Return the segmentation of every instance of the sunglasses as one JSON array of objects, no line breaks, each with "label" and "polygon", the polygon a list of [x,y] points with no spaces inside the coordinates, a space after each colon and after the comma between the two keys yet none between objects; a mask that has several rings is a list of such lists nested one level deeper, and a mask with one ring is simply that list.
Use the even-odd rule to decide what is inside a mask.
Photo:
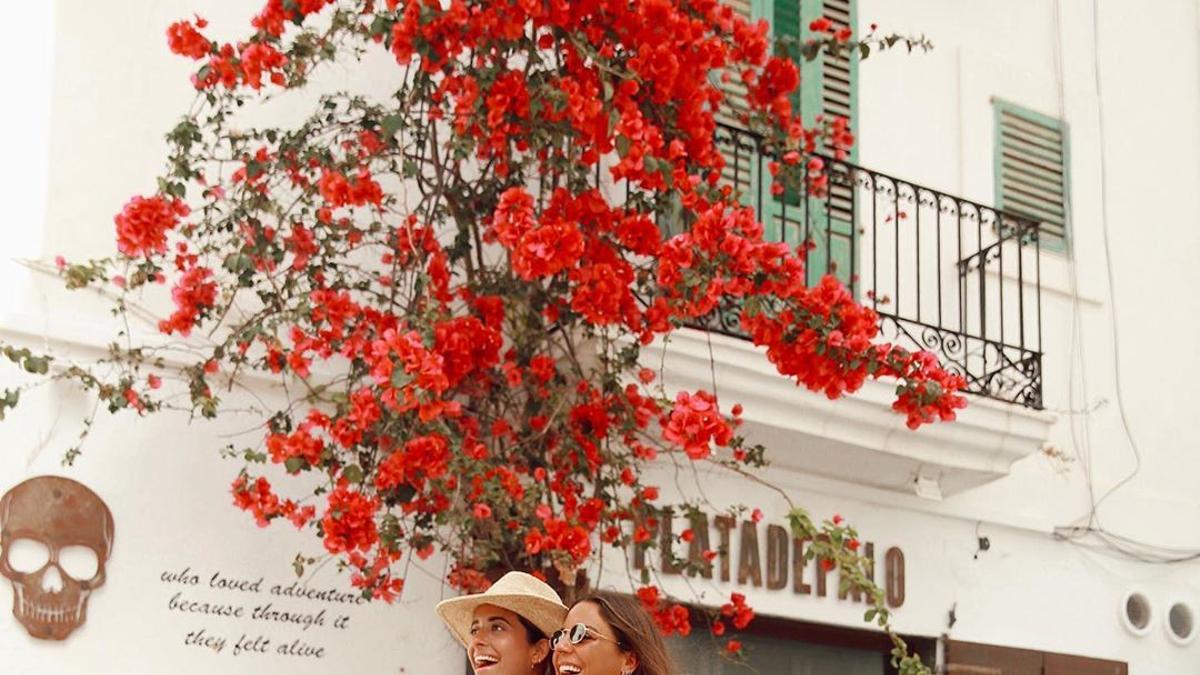
[{"label": "sunglasses", "polygon": [[622,642],[614,638],[603,635],[583,623],[578,623],[566,629],[561,629],[553,633],[549,639],[549,643],[552,650],[557,648],[560,643],[565,639],[573,645],[578,645],[589,639],[604,639],[622,647]]}]

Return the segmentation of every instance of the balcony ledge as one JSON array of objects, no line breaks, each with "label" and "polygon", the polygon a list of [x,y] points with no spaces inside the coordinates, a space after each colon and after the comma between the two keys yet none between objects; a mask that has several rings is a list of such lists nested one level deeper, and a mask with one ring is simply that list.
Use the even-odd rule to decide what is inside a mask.
[{"label": "balcony ledge", "polygon": [[906,427],[902,416],[890,410],[895,388],[891,383],[871,381],[854,394],[833,402],[780,376],[761,350],[738,338],[691,329],[675,331],[668,343],[656,342],[643,349],[643,364],[664,366],[663,379],[669,391],[712,389],[714,372],[724,410],[739,402],[745,407],[743,432],[752,442],[765,444],[772,469],[812,474],[935,499],[950,496],[1007,476],[1013,463],[1041,449],[1056,419],[1054,414],[969,395],[968,406],[953,423],[934,423],[914,432]]}]

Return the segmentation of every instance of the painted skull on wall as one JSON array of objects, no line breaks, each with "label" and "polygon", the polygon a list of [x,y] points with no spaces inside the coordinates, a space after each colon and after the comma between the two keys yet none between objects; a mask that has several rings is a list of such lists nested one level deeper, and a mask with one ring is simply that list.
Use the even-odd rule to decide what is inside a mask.
[{"label": "painted skull on wall", "polygon": [[85,622],[89,594],[105,582],[105,566],[111,552],[114,534],[114,519],[104,502],[87,487],[71,479],[54,476],[38,476],[18,484],[0,498],[0,573],[12,582],[14,595],[13,613],[34,639],[63,640]]}]

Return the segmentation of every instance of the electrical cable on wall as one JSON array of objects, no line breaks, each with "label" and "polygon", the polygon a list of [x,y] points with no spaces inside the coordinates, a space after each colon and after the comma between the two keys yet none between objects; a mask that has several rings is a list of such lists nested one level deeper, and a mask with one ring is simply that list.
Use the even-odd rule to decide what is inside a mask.
[{"label": "electrical cable on wall", "polygon": [[[1142,455],[1130,426],[1122,395],[1120,345],[1108,215],[1106,150],[1100,56],[1098,0],[1092,0],[1093,59],[1099,143],[1098,148],[1100,172],[1100,217],[1110,304],[1116,403],[1121,426],[1134,458],[1133,470],[1110,487],[1097,499],[1094,486],[1093,459],[1091,454],[1090,419],[1093,409],[1085,406],[1082,419],[1084,441],[1081,448],[1076,432],[1074,416],[1070,421],[1072,443],[1077,455],[1081,458],[1091,502],[1086,525],[1055,527],[1055,537],[1074,543],[1086,536],[1094,537],[1102,546],[1122,556],[1149,563],[1170,564],[1200,559],[1200,550],[1168,547],[1142,542],[1106,530],[1099,519],[1099,508],[1108,498],[1135,478],[1142,468]],[[1074,391],[1076,357],[1081,366],[1079,373],[1080,383],[1085,402],[1087,398],[1087,383],[1083,343],[1079,336],[1081,324],[1077,266],[1072,261],[1070,265],[1072,290],[1072,326],[1069,377],[1069,409],[1076,410]],[[1057,74],[1059,117],[1065,120],[1064,69],[1062,59],[1062,13],[1061,0],[1055,0]],[[1070,204],[1071,190],[1065,190],[1068,213],[1074,214]],[[1200,2],[1196,15],[1200,22]]]},{"label": "electrical cable on wall", "polygon": [[[1081,462],[1089,494],[1089,504],[1095,506],[1090,430],[1090,408],[1087,404],[1088,398],[1087,369],[1082,367],[1086,362],[1086,356],[1080,336],[1082,323],[1078,285],[1078,266],[1072,261],[1068,266],[1070,273],[1072,309],[1072,320],[1068,366],[1068,409],[1074,410],[1078,409],[1075,393],[1075,382],[1078,375],[1084,402],[1082,424],[1083,443],[1081,445],[1076,427],[1077,421],[1074,417],[1068,420],[1072,446]],[[1066,119],[1064,62],[1062,40],[1062,11],[1061,0],[1055,0],[1055,40],[1057,111],[1059,119]],[[1063,193],[1067,202],[1066,215],[1068,219],[1073,218],[1074,210],[1071,203],[1073,194],[1068,185]],[[1090,508],[1088,526],[1094,523],[1096,515],[1095,508]],[[1067,232],[1073,231],[1073,223],[1067,222]]]}]

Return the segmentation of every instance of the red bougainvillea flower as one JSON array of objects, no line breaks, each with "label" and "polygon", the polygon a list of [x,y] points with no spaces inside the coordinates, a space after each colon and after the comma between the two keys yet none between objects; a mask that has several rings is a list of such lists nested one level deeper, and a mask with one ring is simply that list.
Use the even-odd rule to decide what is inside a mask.
[{"label": "red bougainvillea flower", "polygon": [[259,89],[262,85],[262,78],[264,74],[276,85],[284,85],[284,76],[281,70],[288,59],[274,47],[269,44],[260,42],[253,42],[242,48],[239,57],[244,83],[253,89]]},{"label": "red bougainvillea flower", "polygon": [[261,12],[252,19],[251,24],[257,29],[275,37],[281,36],[288,23],[294,22],[298,23],[303,21],[305,17],[318,12],[334,0],[268,0]]},{"label": "red bougainvillea flower", "polygon": [[290,435],[277,434],[269,435],[266,441],[268,451],[273,461],[277,463],[285,463],[293,459],[298,460],[303,463],[296,463],[290,470],[294,473],[306,466],[315,466],[319,464],[324,447],[320,440],[314,437],[302,428]]},{"label": "red bougainvillea flower", "polygon": [[186,337],[195,325],[202,312],[214,306],[217,296],[217,284],[211,280],[212,271],[203,267],[195,267],[183,274],[176,286],[172,291],[172,296],[176,309],[169,318],[159,323],[159,330],[166,334],[177,333]]},{"label": "red bougainvillea flower", "polygon": [[690,634],[691,628],[690,614],[686,608],[679,604],[667,602],[656,586],[642,586],[637,589],[636,594],[643,607],[652,617],[662,633],[667,636],[677,634],[684,636]]},{"label": "red bougainvillea flower", "polygon": [[[202,59],[211,52],[211,42],[200,33],[190,21],[182,21],[171,24],[167,32],[169,49],[174,53],[197,60]],[[201,28],[207,23],[198,18],[197,22]]]},{"label": "red bougainvillea flower", "polygon": [[271,519],[279,515],[281,510],[281,501],[273,492],[267,479],[259,477],[252,484],[248,482],[247,477],[243,475],[235,479],[231,488],[234,499],[234,505],[251,513],[260,527],[266,527]]},{"label": "red bougainvillea flower", "polygon": [[358,492],[349,490],[346,485],[340,484],[329,496],[327,510],[321,524],[324,535],[325,548],[332,554],[368,550],[379,540],[375,520],[375,513],[378,506],[377,501]]},{"label": "red bougainvillea flower", "polygon": [[676,398],[675,406],[663,421],[663,439],[682,447],[689,458],[696,460],[708,457],[711,453],[711,443],[721,446],[727,445],[732,437],[732,429],[726,420],[719,414],[714,397],[706,392],[700,391],[693,394],[681,391]]},{"label": "red bougainvillea flower", "polygon": [[189,209],[181,200],[155,195],[150,197],[134,196],[114,219],[116,227],[118,249],[124,254],[131,257],[166,253],[166,234],[177,227],[181,218],[189,214]]},{"label": "red bougainvillea flower", "polygon": [[556,222],[532,229],[523,234],[513,250],[513,268],[523,279],[530,280],[552,276],[575,264],[584,251],[584,240],[577,227],[570,223]]},{"label": "red bougainvillea flower", "polygon": [[733,592],[729,603],[725,603],[720,609],[720,614],[725,617],[729,618],[734,627],[740,630],[748,626],[754,616],[754,610],[747,604],[744,594]]}]

